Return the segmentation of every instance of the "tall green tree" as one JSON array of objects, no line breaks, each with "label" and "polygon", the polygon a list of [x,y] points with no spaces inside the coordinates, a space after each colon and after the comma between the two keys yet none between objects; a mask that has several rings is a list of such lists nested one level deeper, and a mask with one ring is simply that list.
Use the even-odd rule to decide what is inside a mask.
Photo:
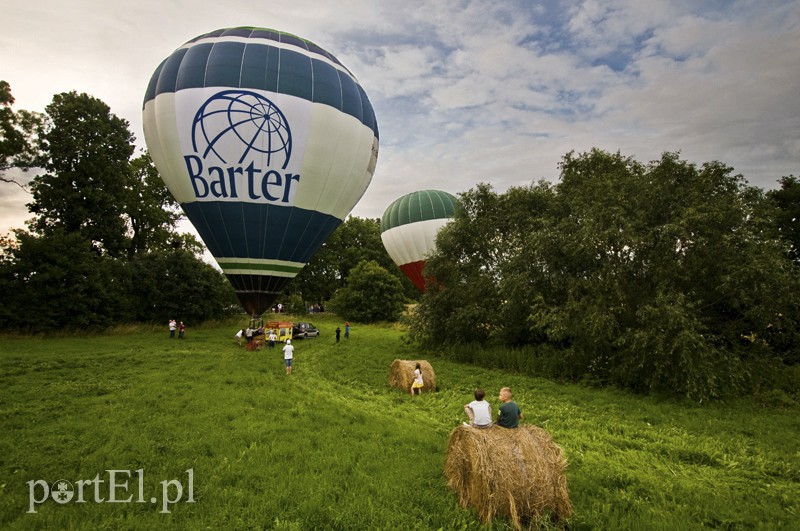
[{"label": "tall green tree", "polygon": [[799,286],[796,269],[783,253],[787,245],[778,238],[768,201],[761,190],[747,186],[743,178],[718,161],[697,166],[669,153],[646,165],[621,155],[594,150],[585,154],[567,154],[561,162],[561,181],[553,187],[544,183],[497,194],[484,185],[461,196],[466,213],[440,232],[438,254],[429,261],[429,271],[441,284],[423,298],[414,327],[417,337],[437,341],[444,336],[436,330],[448,330],[450,340],[480,341],[495,340],[511,345],[546,344],[560,348],[575,377],[587,373],[601,380],[640,390],[665,389],[703,398],[754,385],[758,377],[792,359],[797,331]]},{"label": "tall green tree", "polygon": [[375,261],[362,261],[351,270],[347,280],[347,286],[338,290],[331,301],[331,305],[334,311],[346,319],[361,322],[394,321],[399,317],[404,309],[404,303],[405,299],[402,286],[398,278],[390,273]]},{"label": "tall green tree", "polygon": [[8,82],[0,80],[0,182],[14,183],[24,188],[25,184],[18,182],[15,178],[6,176],[5,171],[14,168],[26,170],[36,165],[39,159],[38,139],[43,130],[44,119],[41,114],[23,110],[16,111],[12,109],[15,100],[11,92],[11,88]]},{"label": "tall green tree", "polygon": [[323,303],[331,299],[336,290],[346,286],[350,272],[362,261],[374,261],[401,280],[406,295],[415,296],[416,290],[392,261],[383,245],[380,234],[380,220],[350,216],[331,235],[311,260],[287,288],[287,294],[300,293],[308,303]]},{"label": "tall green tree", "polygon": [[4,301],[0,308],[0,328],[9,328],[39,331],[67,328],[80,329],[104,327],[119,321],[130,321],[128,284],[121,263],[99,255],[90,248],[79,233],[65,233],[60,229],[54,229],[45,235],[36,235],[17,230],[15,245],[5,248],[5,259],[0,266],[0,297]]},{"label": "tall green tree", "polygon": [[235,292],[222,273],[203,261],[193,251],[183,248],[157,250],[145,253],[139,253],[126,262],[127,293],[133,319],[137,321],[152,321],[165,323],[172,318],[189,323],[194,323],[219,317],[226,314],[240,311]]},{"label": "tall green tree", "polygon": [[428,259],[425,272],[436,279],[415,312],[415,333],[429,340],[447,342],[481,342],[504,329],[500,310],[504,294],[500,292],[501,268],[505,258],[515,251],[504,242],[512,236],[508,227],[513,216],[505,197],[496,194],[488,184],[479,184],[476,188],[458,196],[461,207],[453,220],[437,234],[437,253]]},{"label": "tall green tree", "polygon": [[151,251],[180,246],[175,235],[176,225],[182,216],[177,203],[163,182],[155,166],[146,152],[130,161],[131,179],[127,182],[124,215],[129,227],[130,241],[128,251],[129,257]]},{"label": "tall green tree", "polygon": [[27,207],[37,216],[30,225],[33,232],[16,231],[16,239],[0,240],[0,298],[5,303],[0,312],[0,328],[99,328],[118,321],[179,319],[195,322],[220,315],[237,306],[232,289],[221,274],[200,259],[200,245],[192,236],[175,233],[178,209],[146,153],[130,160],[134,149],[126,121],[115,116],[101,100],[73,92],[56,95],[47,109],[49,123],[40,145],[45,173],[36,177],[32,184],[33,200]]},{"label": "tall green tree", "polygon": [[790,246],[788,254],[796,264],[800,265],[800,179],[792,175],[782,177],[779,181],[780,188],[766,193],[777,209],[776,216],[777,228],[780,234]]},{"label": "tall green tree", "polygon": [[83,93],[70,92],[55,95],[52,103],[45,108],[50,124],[42,139],[42,147],[47,156],[43,165],[46,173],[36,176],[31,183],[33,199],[28,207],[37,217],[30,228],[40,234],[57,228],[66,233],[81,233],[96,252],[119,256],[128,248],[128,239],[125,212],[132,175],[129,160],[133,152],[133,136],[129,130],[127,121],[114,115],[103,101]]}]

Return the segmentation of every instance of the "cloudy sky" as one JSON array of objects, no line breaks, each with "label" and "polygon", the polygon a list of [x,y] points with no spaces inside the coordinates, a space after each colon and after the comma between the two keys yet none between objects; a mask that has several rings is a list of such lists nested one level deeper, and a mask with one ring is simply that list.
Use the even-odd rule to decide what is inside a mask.
[{"label": "cloudy sky", "polygon": [[[115,114],[129,121],[139,147],[144,147],[140,110],[146,86],[155,67],[184,41],[215,29],[239,26],[262,26],[292,33],[312,41],[334,54],[360,80],[376,110],[381,141],[378,165],[371,186],[352,214],[378,218],[393,199],[415,190],[434,188],[457,194],[487,181],[500,191],[542,179],[558,180],[558,162],[565,153],[598,147],[648,162],[666,151],[680,151],[683,158],[696,163],[719,159],[756,186],[773,189],[781,175],[800,174],[800,4],[795,0],[662,0],[380,0],[307,1],[109,0],[4,0],[0,55],[0,78],[10,82],[16,109],[42,111],[56,93],[74,90],[88,93],[106,102]],[[13,185],[0,184],[0,234],[24,224],[29,196]]]}]

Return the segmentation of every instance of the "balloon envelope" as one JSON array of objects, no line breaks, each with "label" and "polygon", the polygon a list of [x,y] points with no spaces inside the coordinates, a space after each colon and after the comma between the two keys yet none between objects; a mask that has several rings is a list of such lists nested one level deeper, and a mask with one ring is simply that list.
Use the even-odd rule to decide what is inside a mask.
[{"label": "balloon envelope", "polygon": [[143,125],[148,151],[166,184],[235,289],[244,309],[253,316],[263,313],[349,213],[366,191],[375,169],[378,150],[378,130],[373,108],[358,81],[333,55],[307,40],[274,30],[259,28],[230,28],[201,35],[178,48],[157,67],[149,83],[143,105]]},{"label": "balloon envelope", "polygon": [[411,193],[401,197],[388,206],[381,219],[381,238],[388,253],[393,260],[421,292],[425,292],[425,279],[423,272],[427,256],[436,250],[435,239],[438,231],[455,217],[455,212],[458,207],[458,201],[453,195],[437,190],[424,190]]}]

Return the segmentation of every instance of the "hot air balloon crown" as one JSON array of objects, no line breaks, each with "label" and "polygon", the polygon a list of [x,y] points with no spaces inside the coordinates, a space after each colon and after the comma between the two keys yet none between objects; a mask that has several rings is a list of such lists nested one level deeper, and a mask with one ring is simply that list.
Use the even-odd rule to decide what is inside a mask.
[{"label": "hot air balloon crown", "polygon": [[150,154],[166,184],[232,283],[249,313],[260,313],[272,302],[288,280],[295,276],[363,195],[373,175],[377,159],[379,134],[373,109],[359,81],[334,56],[312,42],[290,34],[264,28],[240,27],[218,30],[198,36],[178,48],[157,67],[147,87],[143,108],[144,134]]},{"label": "hot air balloon crown", "polygon": [[427,256],[436,250],[435,242],[438,231],[455,217],[457,211],[460,206],[458,200],[451,194],[437,190],[421,190],[402,196],[389,205],[383,215],[380,223],[381,237],[387,252],[393,260],[417,287],[421,292],[425,292],[425,277],[423,272]]},{"label": "hot air balloon crown", "polygon": [[423,190],[410,193],[397,199],[389,205],[383,215],[380,224],[382,232],[401,225],[435,219],[447,219],[454,218],[459,205],[458,199],[449,193],[437,190]]}]

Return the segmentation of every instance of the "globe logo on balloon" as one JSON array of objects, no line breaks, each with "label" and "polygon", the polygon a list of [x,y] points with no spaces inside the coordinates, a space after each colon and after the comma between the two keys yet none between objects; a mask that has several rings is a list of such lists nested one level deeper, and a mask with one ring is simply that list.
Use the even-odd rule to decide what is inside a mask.
[{"label": "globe logo on balloon", "polygon": [[291,157],[292,145],[292,137],[288,122],[284,114],[271,100],[256,92],[244,90],[226,90],[213,95],[204,102],[195,115],[192,125],[192,146],[195,152],[201,155],[204,159],[213,154],[223,163],[242,163],[250,155],[260,154],[266,157],[267,166],[286,168]]}]

